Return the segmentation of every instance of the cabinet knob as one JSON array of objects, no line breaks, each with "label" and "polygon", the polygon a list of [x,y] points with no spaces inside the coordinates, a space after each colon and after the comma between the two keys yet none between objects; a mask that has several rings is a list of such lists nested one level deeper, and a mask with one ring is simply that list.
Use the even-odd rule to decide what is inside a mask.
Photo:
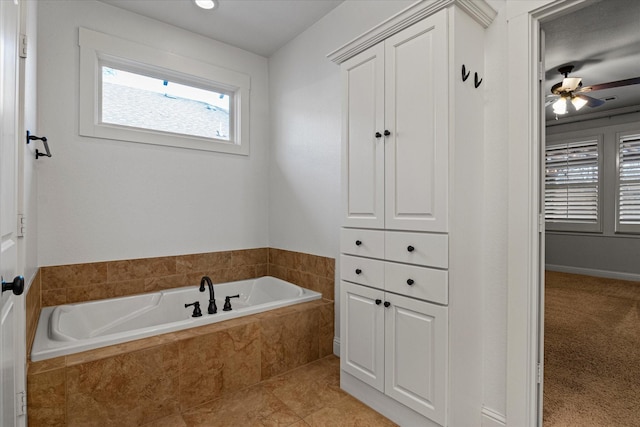
[{"label": "cabinet knob", "polygon": [[385,300],[384,305],[385,307],[389,307],[391,304],[390,302],[386,301]]},{"label": "cabinet knob", "polygon": [[412,252],[416,249],[412,246],[410,244],[407,248],[408,253],[409,252]]},{"label": "cabinet knob", "polygon": [[406,283],[410,286],[411,286],[415,283],[413,279],[408,279]]},{"label": "cabinet knob", "polygon": [[356,269],[355,272],[358,276],[359,275],[362,273],[362,270],[360,269]]},{"label": "cabinet knob", "polygon": [[376,132],[375,135],[376,138],[381,138],[382,136],[383,135],[379,132]]},{"label": "cabinet knob", "polygon": [[385,136],[388,136],[392,133],[388,130],[385,130],[384,133]]},{"label": "cabinet knob", "polygon": [[376,299],[375,301],[376,305],[380,305],[382,302],[382,300],[380,299]]},{"label": "cabinet knob", "polygon": [[356,246],[359,246],[363,243],[359,240],[356,240],[355,243]]}]

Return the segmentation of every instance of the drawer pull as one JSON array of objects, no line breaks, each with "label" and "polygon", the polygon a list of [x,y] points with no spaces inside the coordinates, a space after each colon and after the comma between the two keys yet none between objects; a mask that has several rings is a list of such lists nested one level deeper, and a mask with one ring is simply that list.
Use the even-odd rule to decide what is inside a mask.
[{"label": "drawer pull", "polygon": [[375,301],[376,305],[380,305],[382,302],[382,300],[380,299],[376,299]]},{"label": "drawer pull", "polygon": [[359,246],[363,243],[359,240],[356,240],[355,243],[356,246]]},{"label": "drawer pull", "polygon": [[416,249],[412,246],[410,244],[407,248],[408,253],[409,252],[412,252]]},{"label": "drawer pull", "polygon": [[384,305],[385,307],[389,307],[391,304],[390,302],[386,301],[385,300]]},{"label": "drawer pull", "polygon": [[408,279],[406,283],[410,286],[411,286],[415,283],[413,279]]},{"label": "drawer pull", "polygon": [[359,275],[362,273],[362,270],[360,269],[356,269],[355,272],[358,276]]}]

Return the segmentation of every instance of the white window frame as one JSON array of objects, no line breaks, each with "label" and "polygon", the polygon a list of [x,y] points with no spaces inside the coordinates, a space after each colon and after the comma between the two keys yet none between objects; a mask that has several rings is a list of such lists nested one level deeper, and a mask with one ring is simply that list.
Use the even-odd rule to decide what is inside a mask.
[{"label": "white window frame", "polygon": [[[616,174],[615,197],[616,202],[615,213],[615,232],[619,234],[640,234],[640,222],[633,224],[620,223],[620,190],[621,180],[620,174],[621,170],[620,147],[622,140],[630,137],[636,139],[640,140],[640,130],[634,130],[636,131],[620,132],[616,132]],[[640,184],[640,179],[638,181]]]},{"label": "white window frame", "polygon": [[[590,222],[563,220],[548,220],[545,213],[545,227],[548,231],[571,232],[601,233],[603,221],[602,217],[603,197],[603,177],[604,173],[603,164],[603,134],[589,135],[572,138],[561,137],[557,138],[551,137],[547,138],[545,153],[547,148],[577,144],[582,142],[597,141],[598,163],[598,199],[596,211],[598,219],[594,222]],[[545,197],[545,212],[546,210],[546,196]],[[546,193],[546,182],[544,188]],[[545,171],[546,169],[546,160],[545,162]]]},{"label": "white window frame", "polygon": [[[79,28],[80,66],[79,134],[84,136],[191,149],[245,155],[249,155],[249,119],[250,77],[245,74],[216,66],[194,59],[181,56],[84,28]],[[170,80],[179,83],[216,91],[223,91],[233,97],[232,103],[230,141],[102,123],[100,121],[102,74],[101,70],[103,65],[137,73]]]}]

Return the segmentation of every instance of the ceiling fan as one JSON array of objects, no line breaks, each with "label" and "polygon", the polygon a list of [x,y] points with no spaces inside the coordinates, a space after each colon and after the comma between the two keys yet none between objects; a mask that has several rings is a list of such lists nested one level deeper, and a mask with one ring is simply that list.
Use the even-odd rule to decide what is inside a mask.
[{"label": "ceiling fan", "polygon": [[576,112],[586,105],[590,107],[597,107],[605,103],[604,100],[585,95],[585,93],[606,89],[637,84],[640,84],[640,77],[633,78],[605,83],[589,86],[582,86],[582,78],[578,77],[568,77],[569,73],[573,70],[574,65],[569,65],[558,68],[558,70],[564,77],[563,81],[555,84],[551,89],[552,95],[547,96],[548,99],[544,106],[553,105],[553,110],[556,115],[566,114],[569,110],[570,104]]}]

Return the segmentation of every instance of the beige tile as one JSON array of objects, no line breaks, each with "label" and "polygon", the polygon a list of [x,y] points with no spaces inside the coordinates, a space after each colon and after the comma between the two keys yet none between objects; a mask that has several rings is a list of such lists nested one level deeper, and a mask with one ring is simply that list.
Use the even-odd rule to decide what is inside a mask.
[{"label": "beige tile", "polygon": [[112,294],[116,297],[126,296],[138,294],[145,292],[145,279],[135,279],[131,280],[116,282],[110,282],[102,286],[109,288],[108,293]]},{"label": "beige tile", "polygon": [[333,354],[333,343],[335,331],[334,330],[334,302],[328,302],[321,305],[319,309],[319,357],[321,358]]},{"label": "beige tile", "polygon": [[41,297],[42,303],[42,307],[46,307],[59,305],[67,303],[66,289],[54,289],[52,290],[42,290]]},{"label": "beige tile", "polygon": [[65,410],[66,392],[66,384],[65,369],[62,368],[27,376],[27,390],[28,394],[27,399],[29,403],[28,414],[28,423],[30,427],[45,426],[62,426],[66,424],[66,414]]},{"label": "beige tile", "polygon": [[137,279],[145,279],[153,277],[162,277],[176,274],[176,257],[170,256],[168,257],[148,258],[140,259],[117,261],[112,261],[107,263],[107,281],[112,282],[116,282]]},{"label": "beige tile", "polygon": [[395,427],[397,425],[349,395],[347,395],[336,402],[331,403],[319,410],[305,417],[304,420],[310,427],[359,427],[363,426],[370,427]]},{"label": "beige tile", "polygon": [[131,426],[144,424],[155,419],[179,413],[178,396],[178,374],[175,362],[177,351],[176,345],[167,345],[73,366],[67,368],[67,416],[69,425]]},{"label": "beige tile", "polygon": [[257,248],[255,249],[236,250],[231,252],[231,266],[241,266],[250,265],[263,264],[268,262],[268,248]]},{"label": "beige tile", "polygon": [[314,362],[266,381],[263,385],[297,414],[303,418],[329,405],[334,405],[346,395],[340,388],[339,379],[339,359],[332,356]]},{"label": "beige tile", "polygon": [[301,420],[299,417],[261,385],[256,385],[201,406],[183,414],[183,417],[189,427],[201,426],[203,427],[230,426],[289,426]]},{"label": "beige tile", "polygon": [[183,274],[209,272],[230,267],[231,265],[231,251],[222,251],[220,252],[214,252],[197,254],[181,255],[176,257],[176,273]]},{"label": "beige tile", "polygon": [[319,307],[313,307],[308,310],[302,311],[295,311],[277,317],[261,319],[262,359],[262,380],[267,379],[317,359],[319,352]]},{"label": "beige tile", "polygon": [[176,274],[174,275],[160,277],[148,278],[144,279],[144,284],[143,286],[144,292],[155,292],[170,289],[189,286],[198,286],[200,277],[196,280],[189,280],[188,274]]},{"label": "beige tile", "polygon": [[63,356],[36,362],[28,362],[28,374],[31,375],[56,369],[64,368],[66,365],[66,356]]},{"label": "beige tile", "polygon": [[235,391],[256,383],[260,382],[260,339],[258,322],[251,322],[228,328],[212,333],[191,338],[180,342],[179,362],[180,366],[180,387],[179,394],[181,407],[183,411],[201,404],[218,398],[227,393]]},{"label": "beige tile", "polygon": [[81,302],[93,301],[102,299],[113,298],[115,295],[114,289],[104,284],[98,284],[94,285],[80,286],[66,289],[66,304],[71,304]]},{"label": "beige tile", "polygon": [[45,290],[65,288],[103,283],[107,281],[107,263],[101,262],[96,263],[76,264],[58,266],[44,267],[41,268],[42,278],[41,276],[42,289]]},{"label": "beige tile", "polygon": [[144,425],[143,427],[187,427],[187,425],[183,419],[181,415],[174,415],[158,419]]}]

